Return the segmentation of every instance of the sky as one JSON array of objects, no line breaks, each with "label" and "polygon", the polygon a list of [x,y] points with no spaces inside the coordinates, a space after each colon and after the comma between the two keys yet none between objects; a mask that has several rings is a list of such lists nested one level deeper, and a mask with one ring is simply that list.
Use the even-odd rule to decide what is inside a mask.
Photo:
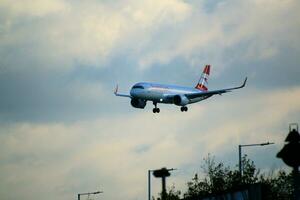
[{"label": "sky", "polygon": [[[177,169],[167,181],[168,188],[174,184],[176,188],[185,191],[187,183],[195,173],[201,173],[204,158],[209,154],[214,156],[217,161],[236,169],[238,158],[238,145],[271,141],[275,145],[243,148],[243,152],[264,172],[286,168],[283,162],[275,157],[277,152],[283,147],[290,123],[299,123],[300,115],[300,57],[300,2],[296,0],[121,0],[110,1],[104,0],[73,1],[67,0],[0,0],[0,199],[7,200],[22,199],[27,200],[76,199],[78,193],[101,190],[105,192],[93,199],[113,199],[138,200],[147,198],[147,170],[165,167]],[[158,115],[152,113],[153,104],[149,102],[144,110],[132,108],[129,99],[115,97],[113,91],[117,83],[121,93],[128,93],[134,83],[144,81],[191,86],[195,86],[205,64],[212,65],[208,89],[218,89],[240,85],[247,75],[248,81],[245,88],[220,96],[215,96],[199,103],[190,105],[188,112],[180,113],[180,107],[169,105],[159,105],[161,111]],[[152,177],[153,196],[160,192],[160,181]]]}]

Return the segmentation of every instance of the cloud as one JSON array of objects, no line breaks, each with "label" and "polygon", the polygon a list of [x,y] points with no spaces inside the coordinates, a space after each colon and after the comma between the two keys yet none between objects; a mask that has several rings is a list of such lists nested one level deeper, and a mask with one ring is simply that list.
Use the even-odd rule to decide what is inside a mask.
[{"label": "cloud", "polygon": [[84,2],[52,1],[34,1],[18,2],[4,1],[0,8],[2,12],[1,42],[4,47],[1,52],[6,56],[1,67],[39,67],[69,69],[78,63],[100,67],[104,67],[109,59],[120,52],[127,52],[128,56],[135,58],[142,69],[150,67],[156,63],[167,64],[177,57],[182,57],[189,61],[200,60],[215,62],[219,65],[229,65],[230,63],[224,55],[228,48],[236,47],[243,43],[242,51],[234,51],[237,55],[233,59],[244,59],[255,60],[271,58],[277,55],[284,45],[298,48],[297,38],[299,31],[299,18],[296,11],[299,6],[297,1],[271,2],[256,1],[252,2],[228,1],[216,4],[212,12],[207,12],[205,0],[193,7],[193,2],[189,3],[177,0],[149,1],[140,2],[132,0],[126,3],[119,1],[113,3],[92,1],[88,3]]},{"label": "cloud", "polygon": [[[194,172],[198,172],[203,158],[209,153],[216,155],[217,159],[234,166],[237,159],[237,144],[274,141],[276,145],[264,148],[244,150],[260,168],[283,167],[282,162],[273,158],[283,144],[288,124],[299,118],[299,58],[299,3],[295,1],[200,1],[158,0],[141,2],[136,0],[124,1],[31,1],[0,1],[0,116],[1,120],[0,133],[0,193],[7,199],[59,199],[76,198],[76,193],[100,189],[104,190],[103,199],[140,199],[146,197],[147,170],[165,166],[178,168],[167,184],[174,182],[179,189],[185,189],[185,182],[189,180]],[[189,107],[189,113],[180,113],[178,106],[160,105],[161,111],[160,115],[153,115],[151,101],[143,111],[132,108],[128,99],[114,98],[112,91],[117,81],[125,94],[132,84],[142,80],[191,85],[197,80],[200,71],[199,66],[212,63],[213,71],[210,81],[210,89],[231,86],[248,74],[249,79],[247,87],[236,92],[212,98]],[[159,192],[159,181],[153,180],[154,194]]]},{"label": "cloud", "polygon": [[[167,63],[177,57],[183,57],[190,61],[196,60],[196,63],[203,62],[212,63],[223,68],[230,67],[231,62],[238,60],[262,60],[272,58],[279,54],[284,46],[289,46],[298,49],[294,43],[298,43],[297,35],[300,31],[298,27],[298,15],[295,11],[300,5],[295,1],[276,2],[252,1],[225,1],[216,5],[212,13],[205,10],[206,1],[202,1],[197,7],[192,7],[190,16],[186,18],[184,24],[177,24],[177,28],[172,29],[172,36],[170,36],[168,31],[158,35],[165,39],[162,43],[158,40],[157,47],[159,48],[149,52],[143,57],[142,55],[141,65],[150,66],[157,62],[162,63]],[[231,51],[230,57],[226,54]]]},{"label": "cloud", "polygon": [[38,0],[25,0],[21,2],[15,1],[13,1],[3,0],[1,4],[6,10],[14,16],[16,17],[28,15],[35,16],[45,16],[51,14],[60,12],[67,9],[67,5],[64,1],[56,0],[52,1],[48,0],[36,1]]},{"label": "cloud", "polygon": [[[275,142],[276,146],[271,153],[270,164],[280,166],[279,161],[275,162],[274,151],[278,151],[282,146],[286,131],[281,132],[283,126],[285,130],[293,115],[299,113],[300,104],[297,100],[300,94],[300,88],[294,88],[287,91],[279,91],[262,94],[258,91],[253,91],[243,101],[241,95],[237,98],[230,95],[201,104],[192,106],[187,116],[177,111],[165,109],[158,115],[146,112],[142,112],[134,114],[126,114],[126,118],[122,115],[66,124],[62,123],[44,124],[19,123],[1,126],[0,142],[1,174],[1,194],[8,198],[16,198],[22,195],[24,199],[39,198],[46,194],[49,199],[55,198],[59,199],[70,198],[80,191],[88,191],[92,188],[104,190],[103,198],[114,199],[123,197],[127,199],[140,198],[146,196],[146,173],[148,169],[155,169],[163,166],[181,168],[189,166],[192,172],[184,173],[170,180],[176,183],[177,187],[184,189],[186,181],[190,179],[189,174],[199,170],[202,158],[211,152],[227,164],[226,157],[228,153],[236,151],[235,147],[240,143],[263,142],[268,141]],[[155,186],[154,192],[158,192],[160,188]],[[15,193],[10,193],[10,188],[14,188]],[[225,115],[215,115],[218,113],[228,113]],[[143,147],[143,151],[136,150]],[[283,94],[287,98],[281,98]]]},{"label": "cloud", "polygon": [[5,1],[0,8],[2,12],[2,20],[1,34],[2,52],[5,56],[5,60],[1,61],[5,68],[15,67],[20,68],[24,67],[53,68],[68,69],[78,62],[84,64],[103,67],[105,62],[111,54],[119,49],[123,43],[132,46],[135,40],[140,41],[133,46],[136,51],[141,48],[141,44],[147,42],[152,33],[161,26],[168,24],[174,25],[179,21],[185,18],[189,10],[188,5],[180,1],[172,0],[166,0],[162,1],[146,1],[142,3],[138,1],[123,2],[119,1],[114,4],[95,1],[83,2],[53,1],[35,1],[17,2]]}]

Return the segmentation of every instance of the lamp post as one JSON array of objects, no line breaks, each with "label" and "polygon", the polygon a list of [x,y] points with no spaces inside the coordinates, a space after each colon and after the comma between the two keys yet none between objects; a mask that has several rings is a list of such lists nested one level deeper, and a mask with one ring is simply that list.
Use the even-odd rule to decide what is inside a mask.
[{"label": "lamp post", "polygon": [[242,147],[257,146],[264,146],[274,144],[273,142],[269,143],[271,142],[266,142],[266,143],[250,144],[239,145],[238,147],[239,153],[239,168],[240,176],[242,177],[243,172],[242,159]]},{"label": "lamp post", "polygon": [[151,172],[153,172],[153,170],[148,170],[148,200],[151,200]]},{"label": "lamp post", "polygon": [[98,191],[94,192],[80,193],[78,195],[78,200],[80,200],[80,196],[85,195],[89,195],[87,196],[94,194],[92,195],[103,193],[103,191]]}]

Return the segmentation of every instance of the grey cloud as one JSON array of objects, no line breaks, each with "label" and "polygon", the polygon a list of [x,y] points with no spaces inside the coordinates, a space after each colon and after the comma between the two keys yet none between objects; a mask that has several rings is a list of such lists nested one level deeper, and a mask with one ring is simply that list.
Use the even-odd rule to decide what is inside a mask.
[{"label": "grey cloud", "polygon": [[[157,5],[149,1],[146,7],[138,1],[130,1],[127,7],[120,0],[116,3],[86,2],[55,1],[57,5],[42,8],[36,5],[29,9],[22,9],[16,14],[1,7],[0,56],[0,128],[0,153],[1,193],[8,199],[33,199],[50,198],[61,199],[76,198],[77,191],[88,191],[99,187],[105,191],[103,198],[112,199],[121,198],[125,199],[144,198],[146,194],[146,170],[164,166],[179,167],[180,178],[174,179],[180,190],[185,188],[185,183],[199,167],[203,157],[209,153],[216,154],[217,158],[236,165],[237,144],[269,140],[278,143],[270,148],[245,151],[262,168],[284,166],[278,161],[274,161],[273,155],[278,149],[286,133],[287,124],[299,118],[299,66],[298,14],[296,1],[277,2],[268,7],[268,12],[264,12],[266,7],[252,2],[228,1],[209,3],[203,0],[199,3],[191,1],[157,1]],[[213,64],[208,86],[212,89],[239,84],[246,75],[249,79],[247,88],[192,105],[185,116],[175,106],[161,105],[162,112],[155,116],[151,113],[152,103],[148,104],[145,110],[132,109],[128,99],[116,98],[112,93],[117,82],[121,91],[126,93],[132,84],[139,81],[150,81],[195,86],[204,64]],[[17,193],[10,193],[12,187]],[[59,2],[65,3],[61,8]]]},{"label": "grey cloud", "polygon": [[[100,95],[104,92],[100,90],[101,86],[99,82],[91,82],[94,84],[99,84],[99,91],[94,91],[100,94],[97,99],[89,100],[88,97],[77,100],[76,97],[83,94],[81,90],[83,87],[74,81],[68,80],[68,75],[61,73],[55,73],[44,71],[42,73],[35,71],[28,71],[20,73],[18,70],[17,74],[13,72],[1,74],[1,87],[2,97],[0,106],[3,120],[15,119],[18,120],[42,120],[61,115],[65,117],[64,112],[69,112],[76,109],[79,113],[83,106],[87,109],[87,104],[97,100],[101,103]],[[77,89],[73,88],[76,84]],[[85,81],[83,85],[87,84]],[[83,102],[86,101],[86,104]]]},{"label": "grey cloud", "polygon": [[[101,116],[109,115],[133,110],[128,99],[118,99],[113,94],[114,87],[118,84],[120,89],[123,93],[128,93],[131,86],[136,82],[147,79],[146,73],[135,69],[136,63],[131,57],[126,57],[123,53],[114,57],[102,67],[98,67],[89,65],[78,65],[71,70],[45,69],[46,68],[39,69],[36,64],[26,69],[8,69],[0,73],[0,86],[2,97],[0,100],[0,110],[2,122],[6,121],[50,121],[54,122],[61,121],[73,121]],[[152,80],[158,80],[158,76],[154,72]]]},{"label": "grey cloud", "polygon": [[[178,58],[167,64],[156,64],[151,68],[141,71],[136,69],[137,61],[122,54],[112,59],[104,68],[98,68],[91,66],[79,66],[70,71],[27,69],[29,70],[8,71],[0,74],[1,89],[2,97],[0,101],[2,120],[7,121],[15,120],[36,121],[69,121],[95,117],[115,113],[133,111],[129,103],[129,99],[119,99],[114,97],[112,92],[116,84],[119,84],[121,92],[127,93],[129,89],[135,82],[144,81],[158,82],[192,86],[196,84],[202,69],[201,65],[193,66],[184,58]],[[299,80],[297,76],[299,73],[299,68],[297,64],[299,60],[297,52],[285,50],[272,60],[248,61],[247,62],[237,59],[234,61],[229,61],[225,70],[220,65],[212,63],[212,71],[209,82],[209,88],[214,89],[233,86],[240,84],[245,77],[249,76],[247,88],[260,88],[270,90],[275,90],[283,88],[295,87],[299,85]],[[238,57],[239,53],[238,48],[241,52],[244,48],[241,46],[228,51],[221,57],[224,59],[232,57]],[[153,105],[149,102],[148,107]]]},{"label": "grey cloud", "polygon": [[[22,194],[25,199],[37,198],[46,193],[53,195],[45,197],[61,199],[70,198],[80,190],[88,190],[92,188],[100,187],[105,191],[104,198],[113,199],[124,197],[128,199],[135,198],[142,198],[146,193],[146,180],[147,170],[164,166],[176,167],[184,171],[179,173],[180,179],[174,175],[174,181],[179,189],[185,189],[185,182],[191,178],[193,172],[199,170],[203,157],[210,153],[216,155],[217,159],[234,166],[237,158],[237,145],[241,143],[271,141],[277,144],[269,149],[245,150],[249,157],[255,161],[260,168],[277,167],[284,166],[272,156],[277,152],[283,143],[288,122],[299,115],[299,107],[299,103],[295,98],[299,96],[299,88],[293,91],[275,92],[270,91],[263,95],[258,91],[247,94],[241,91],[239,95],[229,94],[199,105],[194,105],[187,116],[172,109],[165,109],[158,117],[146,112],[138,113],[129,113],[124,116],[112,116],[72,123],[46,124],[19,123],[9,126],[1,126],[1,132],[7,132],[11,134],[0,134],[1,160],[0,166],[3,179],[1,189],[14,185],[18,193],[6,195],[15,198]],[[34,188],[39,188],[37,193],[29,192]],[[284,95],[287,99],[279,99],[280,95]],[[11,183],[15,173],[17,178]],[[23,181],[28,182],[26,186],[22,185]],[[16,158],[22,157],[21,162]],[[113,193],[117,189],[119,194]],[[267,161],[261,162],[264,157]],[[261,109],[253,109],[254,106]],[[264,117],[268,114],[272,117]],[[143,152],[146,146],[147,152]]]}]

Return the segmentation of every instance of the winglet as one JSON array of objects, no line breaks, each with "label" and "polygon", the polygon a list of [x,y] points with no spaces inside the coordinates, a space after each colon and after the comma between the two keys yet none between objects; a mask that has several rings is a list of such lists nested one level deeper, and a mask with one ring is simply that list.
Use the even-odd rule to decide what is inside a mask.
[{"label": "winglet", "polygon": [[247,77],[246,77],[242,85],[237,87],[230,88],[226,89],[226,92],[230,92],[232,90],[239,89],[245,87],[247,81]]},{"label": "winglet", "polygon": [[242,84],[241,88],[242,88],[246,85],[247,79],[247,77],[246,77],[243,84]]},{"label": "winglet", "polygon": [[114,94],[117,96],[125,97],[132,98],[131,96],[126,94],[122,94],[118,93],[118,85],[117,83],[115,90],[114,89]]},{"label": "winglet", "polygon": [[115,89],[114,94],[117,95],[118,91],[118,84],[117,84]]}]

